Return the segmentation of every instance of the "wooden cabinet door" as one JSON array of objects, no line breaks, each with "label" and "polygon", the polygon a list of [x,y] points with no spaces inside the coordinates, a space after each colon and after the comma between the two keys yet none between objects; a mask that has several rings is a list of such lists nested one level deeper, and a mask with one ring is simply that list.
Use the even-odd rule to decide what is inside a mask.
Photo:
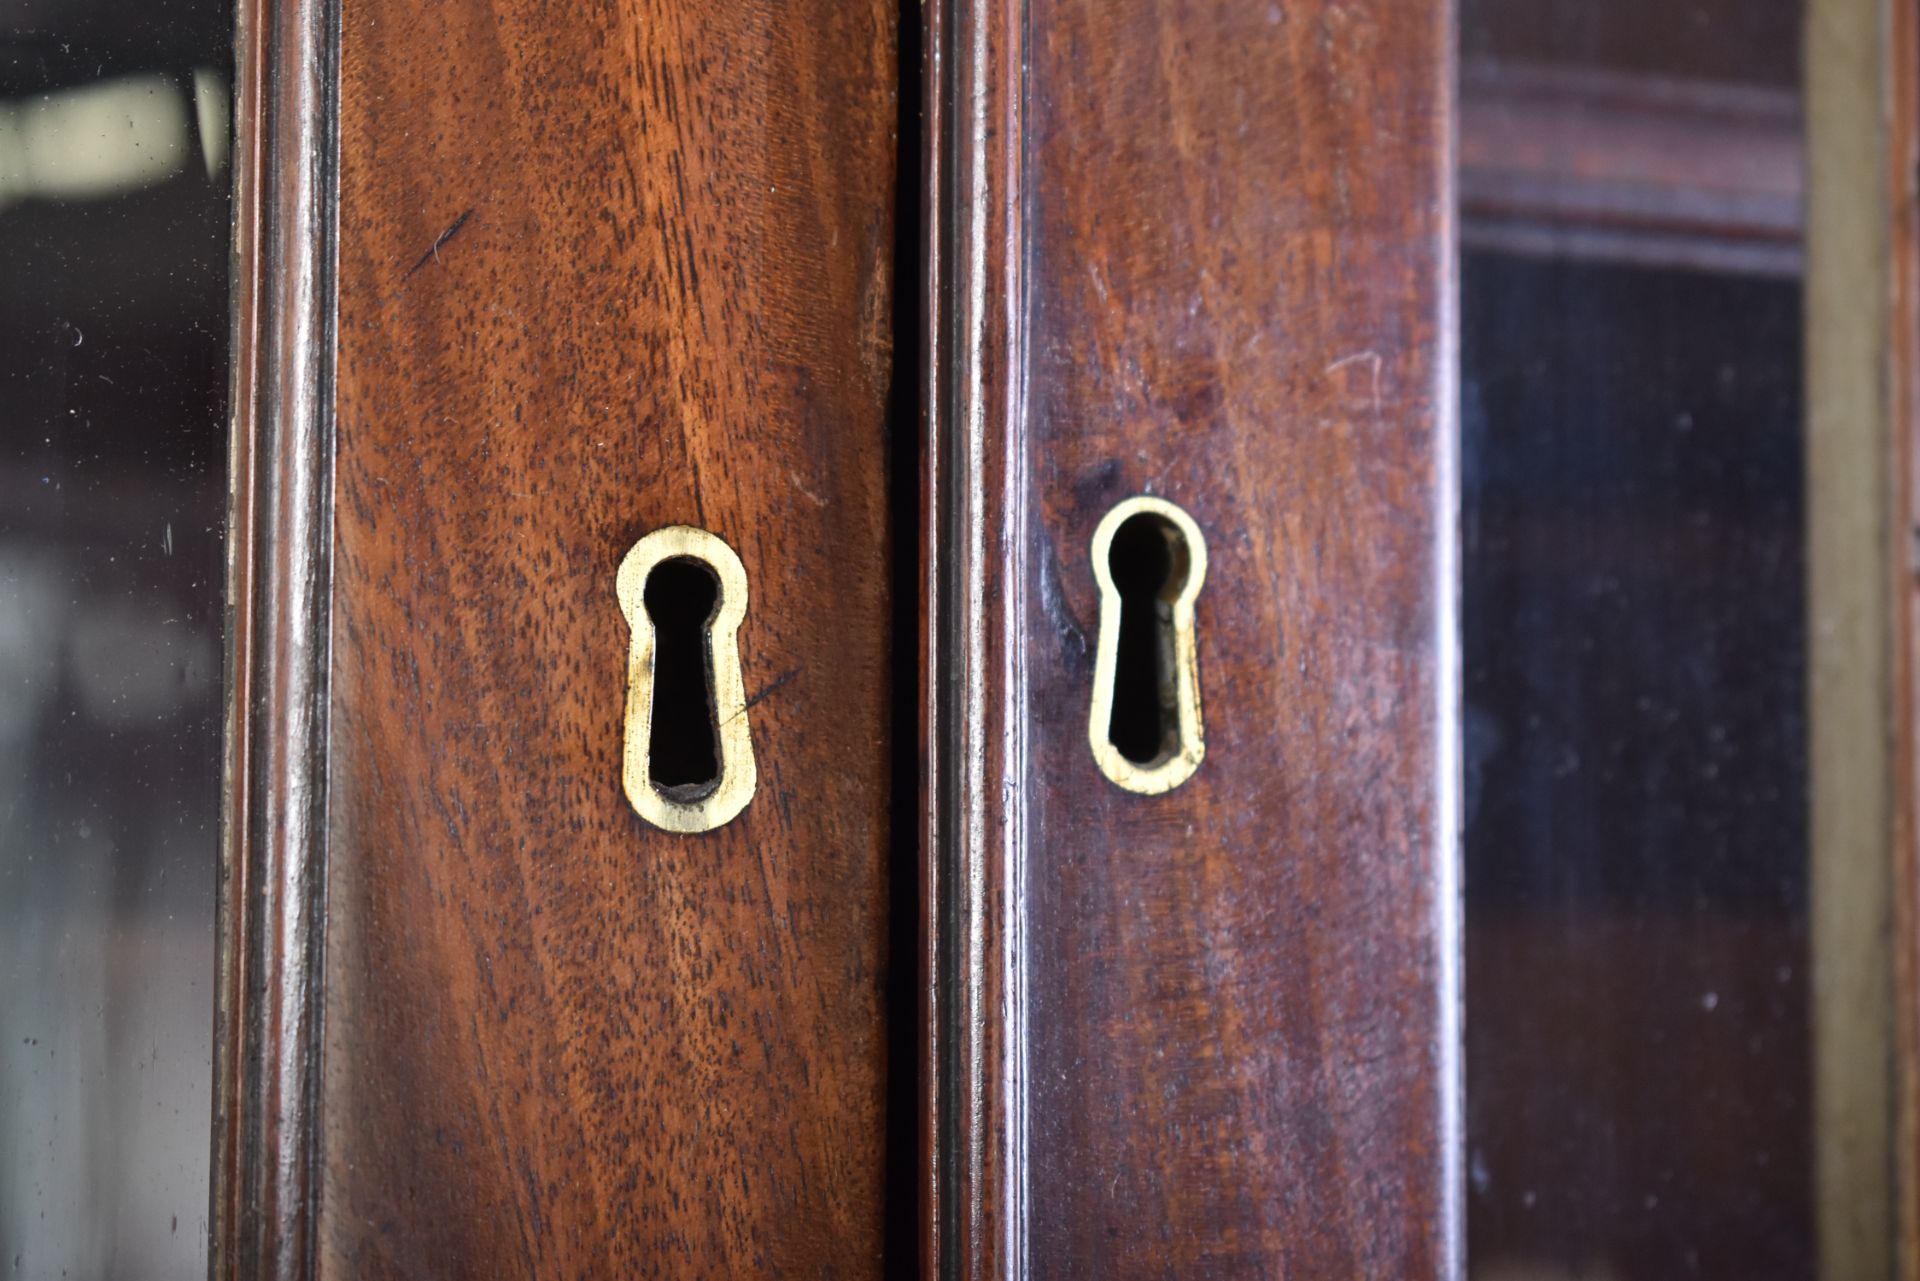
[{"label": "wooden cabinet door", "polygon": [[[868,3],[377,4],[371,0],[248,0],[242,6],[234,661],[215,1248],[220,1276],[1450,1276],[1459,1263],[1447,9],[1442,3],[1183,4],[932,0],[922,11]],[[704,529],[738,553],[750,596],[737,646],[758,787],[736,820],[692,834],[647,823],[621,791],[629,642],[615,572],[636,539],[672,524]],[[1094,536],[1116,503],[1147,495],[1186,515],[1207,563],[1186,634],[1195,771],[1156,795],[1114,784],[1093,699],[1103,623]]]},{"label": "wooden cabinet door", "polygon": [[[1448,22],[1445,4],[1125,5],[1036,0],[1022,5],[939,3],[930,6],[931,299],[925,530],[928,948],[929,1269],[945,1275],[1439,1277],[1458,1267],[1453,547]],[[1205,761],[1172,790],[1146,796],[1114,785],[1091,750],[1108,727],[1088,720],[1102,641],[1095,536],[1116,503],[1143,494],[1170,501],[1195,521],[1206,555],[1194,622]]]},{"label": "wooden cabinet door", "polygon": [[[243,244],[241,522],[235,743],[220,1238],[226,1276],[269,1277],[879,1275],[894,1201],[887,1160],[887,1049],[895,733],[891,501],[898,14],[886,4],[387,5],[353,0],[276,0],[245,6],[243,186],[254,222]],[[614,591],[621,558],[643,534],[673,524],[710,530],[739,555],[750,591],[738,652],[759,783],[753,804],[720,830],[681,835],[645,823],[621,789],[630,628]]]},{"label": "wooden cabinet door", "polygon": [[[705,1276],[1911,1279],[1918,1276],[1913,667],[1920,11],[1892,0],[702,0],[173,0],[26,0],[0,17],[0,457],[0,1256],[22,1275],[272,1278]],[[221,525],[222,233],[232,210],[231,521]],[[204,1017],[219,898],[217,1034]]]}]

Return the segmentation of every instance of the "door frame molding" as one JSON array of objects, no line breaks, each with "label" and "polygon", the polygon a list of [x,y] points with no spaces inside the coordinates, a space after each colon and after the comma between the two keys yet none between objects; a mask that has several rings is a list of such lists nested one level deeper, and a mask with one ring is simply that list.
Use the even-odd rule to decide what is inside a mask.
[{"label": "door frame molding", "polygon": [[923,1276],[982,1279],[1023,1274],[1026,1206],[1024,898],[1027,759],[1019,584],[1025,582],[1030,535],[1023,400],[1026,239],[1025,74],[1028,15],[1026,0],[929,0],[925,7],[924,262],[925,313],[921,509],[922,936]]},{"label": "door frame molding", "polygon": [[297,1281],[312,1274],[326,847],[338,163],[337,133],[339,0],[237,0],[232,298],[233,338],[223,819],[219,909],[211,1273],[221,1280]]}]

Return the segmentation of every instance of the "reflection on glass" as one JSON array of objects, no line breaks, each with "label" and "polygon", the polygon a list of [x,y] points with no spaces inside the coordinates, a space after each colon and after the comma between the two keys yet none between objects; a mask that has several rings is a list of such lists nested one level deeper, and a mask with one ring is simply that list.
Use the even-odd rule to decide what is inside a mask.
[{"label": "reflection on glass", "polygon": [[227,317],[228,12],[225,5],[23,0],[0,15],[0,1033],[0,1268],[20,1277],[199,1278],[206,1273],[219,759]]},{"label": "reflection on glass", "polygon": [[1465,0],[1461,11],[1462,415],[1467,940],[1468,1236],[1472,1277],[1498,1279],[1756,1277],[1788,1281],[1817,1276],[1817,1196],[1811,996],[1805,430],[1803,389],[1799,6],[1791,0]]}]

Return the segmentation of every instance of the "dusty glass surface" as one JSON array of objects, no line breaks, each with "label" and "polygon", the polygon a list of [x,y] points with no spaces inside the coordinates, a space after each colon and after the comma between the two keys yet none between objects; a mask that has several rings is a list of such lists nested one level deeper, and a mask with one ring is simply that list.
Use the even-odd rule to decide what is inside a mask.
[{"label": "dusty glass surface", "polygon": [[1462,443],[1467,945],[1468,1236],[1471,1276],[1492,1279],[1814,1278],[1819,1268],[1812,993],[1807,536],[1799,5],[1788,0],[1464,0],[1461,11]]},{"label": "dusty glass surface", "polygon": [[227,320],[229,13],[223,4],[96,0],[25,0],[0,14],[0,1268],[8,1277],[201,1278],[206,1270],[219,754]]}]

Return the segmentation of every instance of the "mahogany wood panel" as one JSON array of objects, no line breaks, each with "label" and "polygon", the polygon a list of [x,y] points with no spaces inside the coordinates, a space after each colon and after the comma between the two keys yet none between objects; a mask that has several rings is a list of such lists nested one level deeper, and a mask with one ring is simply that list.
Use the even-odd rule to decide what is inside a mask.
[{"label": "mahogany wood panel", "polygon": [[[891,563],[886,469],[893,307],[897,15],[886,3],[625,0],[608,6],[472,0],[418,8],[355,0],[261,3],[303,17],[307,48],[279,44],[280,74],[307,75],[307,138],[275,138],[276,156],[322,193],[298,242],[325,268],[298,349],[336,367],[309,434],[332,450],[280,471],[319,484],[319,530],[240,520],[307,549],[324,665],[278,703],[324,727],[324,741],[274,743],[325,790],[289,865],[319,881],[309,917],[256,911],[238,888],[229,924],[323,992],[293,984],[276,1007],[264,980],[237,978],[230,1090],[250,1099],[264,1057],[285,1050],[282,1093],[231,1123],[232,1168],[294,1184],[260,1209],[259,1246],[228,1245],[223,1275],[339,1277],[876,1275],[884,1223]],[[740,638],[760,791],[738,820],[708,835],[672,835],[643,825],[621,793],[620,758],[628,634],[614,594],[614,568],[638,535],[673,522],[717,532],[744,560],[752,597]],[[282,924],[324,914],[324,950],[290,949]],[[255,768],[249,786],[298,801],[310,794]],[[282,92],[257,48],[242,81]],[[270,252],[248,259],[255,279],[288,271]],[[221,1204],[252,1205],[244,1181],[229,1177]],[[307,1129],[281,1144],[271,1126],[290,1117]],[[238,866],[276,846],[242,838]]]},{"label": "mahogany wood panel", "polygon": [[[1310,0],[1279,4],[946,1],[931,7],[932,298],[925,531],[928,784],[928,1263],[943,1276],[1441,1277],[1460,1268],[1457,969],[1449,6],[1437,2]],[[1208,755],[1190,782],[1160,797],[1121,792],[1098,773],[1086,739],[1098,602],[1087,546],[1104,512],[1143,491],[1180,503],[1203,527],[1210,564],[1196,623]]]}]

